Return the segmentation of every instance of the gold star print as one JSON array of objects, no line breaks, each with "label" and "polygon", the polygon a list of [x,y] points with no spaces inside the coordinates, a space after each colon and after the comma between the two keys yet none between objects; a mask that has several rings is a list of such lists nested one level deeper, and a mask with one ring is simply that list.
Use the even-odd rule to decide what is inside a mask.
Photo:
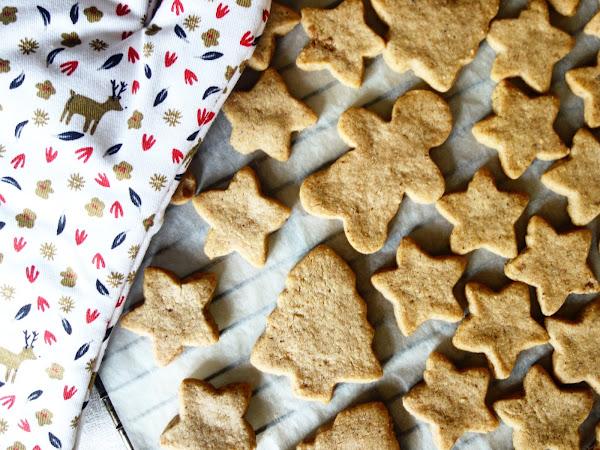
[{"label": "gold star print", "polygon": [[565,79],[569,87],[574,94],[580,97],[584,100],[584,117],[586,125],[592,128],[600,127],[600,51],[597,56],[597,65],[592,67],[583,67],[570,70],[565,74]]}]

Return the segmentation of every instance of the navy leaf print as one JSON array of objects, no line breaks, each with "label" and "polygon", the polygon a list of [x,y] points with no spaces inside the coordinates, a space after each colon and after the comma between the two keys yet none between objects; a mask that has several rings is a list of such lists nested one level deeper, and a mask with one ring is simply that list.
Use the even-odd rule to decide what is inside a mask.
[{"label": "navy leaf print", "polygon": [[38,399],[43,393],[43,391],[41,390],[37,390],[33,392],[27,397],[27,401],[32,401]]},{"label": "navy leaf print", "polygon": [[120,245],[124,242],[126,238],[126,234],[125,232],[121,232],[115,237],[112,244],[111,249],[114,249]]},{"label": "navy leaf print", "polygon": [[259,37],[255,37],[255,38],[252,45],[255,46],[257,45],[261,37],[262,36],[257,36]]},{"label": "navy leaf print", "polygon": [[219,58],[223,56],[223,54],[219,52],[212,51],[210,52],[205,53],[200,57],[204,60],[214,60]]},{"label": "navy leaf print", "polygon": [[175,180],[178,181],[179,181],[183,178],[184,174],[185,173],[179,173],[181,174],[177,174],[175,177]]},{"label": "navy leaf print", "polygon": [[28,120],[26,120],[24,121],[19,123],[15,128],[15,137],[20,138],[21,133],[23,128],[28,122]]},{"label": "navy leaf print", "polygon": [[5,383],[0,381],[0,387],[4,386],[5,384]]},{"label": "navy leaf print", "polygon": [[25,79],[25,75],[23,71],[21,74],[12,81],[10,85],[10,89],[15,89],[21,86],[23,83]]},{"label": "navy leaf print", "polygon": [[20,308],[15,317],[15,320],[20,320],[27,316],[29,313],[31,308],[31,304],[27,304]]},{"label": "navy leaf print", "polygon": [[66,216],[63,214],[59,219],[58,225],[57,228],[57,235],[60,235],[64,230],[66,223]]},{"label": "navy leaf print", "polygon": [[58,48],[53,50],[47,55],[46,61],[47,63],[47,67],[51,64],[52,64],[56,56],[66,48]]},{"label": "navy leaf print", "polygon": [[109,155],[113,155],[115,154],[121,149],[122,145],[123,144],[116,144],[111,147],[106,151],[105,156]]},{"label": "navy leaf print", "polygon": [[78,2],[71,7],[70,13],[70,17],[73,24],[76,24],[78,20],[79,16],[79,11]]},{"label": "navy leaf print", "polygon": [[56,448],[61,449],[62,448],[62,444],[59,438],[58,438],[50,432],[49,433],[49,439],[52,446]]},{"label": "navy leaf print", "polygon": [[185,32],[181,26],[177,25],[176,25],[174,29],[176,35],[181,39],[186,40],[187,36]]},{"label": "navy leaf print", "polygon": [[167,89],[164,89],[160,91],[156,97],[153,106],[155,107],[164,102],[168,95],[168,93]]},{"label": "navy leaf print", "polygon": [[107,329],[104,336],[103,341],[104,342],[108,339],[112,332],[113,328],[112,326],[108,328]]},{"label": "navy leaf print", "polygon": [[149,79],[152,77],[152,72],[148,64],[146,64],[144,69],[146,78]]},{"label": "navy leaf print", "polygon": [[0,230],[2,230],[4,228],[5,224],[5,222],[0,222]]},{"label": "navy leaf print", "polygon": [[38,11],[39,11],[42,16],[44,23],[45,28],[51,21],[51,16],[49,12],[44,8],[40,6],[37,6]]},{"label": "navy leaf print", "polygon": [[19,184],[14,178],[10,177],[6,176],[8,177],[4,177],[0,180],[4,182],[12,185],[18,189],[21,190],[21,188]]},{"label": "navy leaf print", "polygon": [[96,287],[99,293],[103,295],[108,296],[109,294],[109,292],[107,288],[101,283],[99,279],[97,279],[96,283]]},{"label": "navy leaf print", "polygon": [[87,343],[81,346],[76,353],[74,360],[77,360],[83,356],[88,352],[90,345],[91,344]]},{"label": "navy leaf print", "polygon": [[134,189],[129,188],[130,198],[135,207],[140,207],[142,203],[140,196],[133,190]]},{"label": "navy leaf print", "polygon": [[62,320],[62,324],[65,331],[68,335],[71,335],[72,331],[72,328],[68,320],[64,318]]},{"label": "navy leaf print", "polygon": [[220,90],[221,89],[216,86],[212,86],[208,88],[207,88],[205,92],[204,91],[203,100],[204,100],[209,96],[220,91]]},{"label": "navy leaf print", "polygon": [[84,134],[79,132],[71,131],[67,132],[64,132],[58,135],[58,138],[62,140],[68,141],[75,140],[79,139],[84,136]]},{"label": "navy leaf print", "polygon": [[112,68],[118,65],[121,61],[123,57],[123,53],[118,53],[120,54],[111,55],[113,56],[109,57],[99,69],[103,69],[107,70]]},{"label": "navy leaf print", "polygon": [[198,130],[196,131],[187,137],[187,140],[190,141],[194,141],[196,138],[200,130]]},{"label": "navy leaf print", "polygon": [[89,401],[85,401],[83,404],[82,408],[82,412],[88,405]]}]

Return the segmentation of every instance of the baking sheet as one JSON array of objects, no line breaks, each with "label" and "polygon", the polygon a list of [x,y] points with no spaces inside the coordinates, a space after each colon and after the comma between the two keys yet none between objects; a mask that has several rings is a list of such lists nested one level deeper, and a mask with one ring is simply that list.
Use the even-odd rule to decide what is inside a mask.
[{"label": "baking sheet", "polygon": [[[277,162],[260,152],[247,156],[237,153],[228,143],[231,127],[223,113],[219,114],[191,166],[198,180],[198,190],[225,188],[235,172],[248,163],[257,172],[266,195],[276,198],[293,209],[288,223],[270,237],[267,267],[257,270],[236,253],[210,261],[202,250],[208,226],[195,212],[191,204],[167,209],[164,225],[153,240],[127,300],[126,312],[141,300],[142,270],[149,264],[176,271],[182,277],[199,270],[218,274],[218,287],[211,309],[221,332],[219,344],[206,348],[191,348],[166,368],[159,369],[153,361],[149,340],[115,326],[100,373],[105,386],[135,449],[158,449],[158,436],[177,411],[177,390],[182,378],[193,377],[208,380],[217,386],[244,380],[253,384],[253,397],[246,417],[255,430],[259,449],[290,449],[346,407],[369,400],[383,400],[392,415],[401,448],[434,448],[428,426],[415,420],[402,406],[401,396],[421,380],[428,354],[437,348],[461,367],[486,364],[484,356],[455,350],[450,343],[457,324],[429,320],[409,337],[404,337],[396,326],[391,305],[369,284],[370,275],[381,267],[394,267],[396,250],[403,235],[413,237],[429,254],[448,254],[451,225],[436,212],[434,205],[418,205],[406,197],[390,226],[389,238],[384,248],[372,255],[361,255],[349,246],[339,221],[318,219],[305,213],[298,198],[300,184],[307,175],[332,163],[348,149],[336,133],[336,122],[342,112],[353,106],[366,107],[389,121],[393,102],[406,91],[417,88],[430,89],[410,72],[401,75],[390,70],[380,56],[368,62],[363,86],[358,91],[341,85],[327,72],[303,72],[294,65],[295,58],[308,40],[300,25],[280,40],[272,65],[279,70],[294,97],[300,98],[319,114],[318,124],[294,135],[292,154],[286,163]],[[373,384],[340,384],[329,405],[299,400],[292,395],[288,379],[261,373],[248,362],[252,346],[264,330],[266,317],[273,310],[287,273],[310,249],[322,242],[340,254],[357,274],[357,287],[368,306],[368,317],[375,330],[374,349],[384,368],[384,378]],[[446,193],[464,188],[481,165],[491,169],[501,189],[525,191],[532,199],[517,226],[519,249],[523,248],[527,220],[536,213],[541,215],[561,232],[573,228],[565,211],[566,199],[548,191],[539,181],[540,175],[553,163],[537,161],[519,180],[509,180],[500,169],[496,151],[478,144],[471,132],[472,125],[491,113],[491,94],[495,84],[488,78],[495,53],[484,41],[474,62],[464,69],[454,87],[443,95],[453,112],[453,132],[444,144],[430,153],[446,179]],[[600,39],[582,34],[583,25],[591,18],[598,6],[597,0],[584,0],[574,18],[563,18],[551,11],[551,22],[577,37],[575,49],[555,67],[552,92],[561,96],[561,108],[555,127],[567,146],[583,121],[583,102],[571,93],[564,81],[564,73],[572,67],[595,64]],[[504,260],[482,249],[469,254],[466,272],[454,291],[465,309],[464,288],[465,281],[480,281],[497,290],[509,281],[503,274]],[[521,388],[521,381],[530,366],[537,362],[550,369],[550,344],[522,352],[510,379],[490,383],[489,402]],[[511,448],[511,429],[502,423],[498,429],[486,435],[465,433],[454,448]],[[600,417],[600,402],[597,395],[594,410],[581,429],[585,446],[593,443],[593,427]],[[571,296],[558,315],[569,317],[594,296]],[[597,249],[597,219],[589,225],[594,237],[589,262],[597,278],[600,274],[600,259]],[[499,17],[515,17],[527,1],[502,1]],[[298,10],[304,6],[329,7],[340,3],[323,0],[280,1]],[[247,91],[259,76],[248,68],[237,87]],[[385,29],[368,4],[368,24],[383,36]],[[531,305],[535,319],[543,319],[535,300]]]}]

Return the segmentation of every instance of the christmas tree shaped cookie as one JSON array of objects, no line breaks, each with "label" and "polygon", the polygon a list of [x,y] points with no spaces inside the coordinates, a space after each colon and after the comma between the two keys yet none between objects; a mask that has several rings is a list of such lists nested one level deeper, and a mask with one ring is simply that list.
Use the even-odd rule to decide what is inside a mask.
[{"label": "christmas tree shaped cookie", "polygon": [[374,331],[367,320],[367,307],[355,288],[355,275],[345,262],[331,249],[321,245],[312,250],[291,270],[286,279],[286,288],[279,296],[276,308],[268,318],[265,332],[255,344],[250,359],[252,364],[263,372],[290,377],[294,395],[300,398],[328,403],[332,398],[335,385],[340,382],[369,383],[382,377],[382,368],[372,348]]}]

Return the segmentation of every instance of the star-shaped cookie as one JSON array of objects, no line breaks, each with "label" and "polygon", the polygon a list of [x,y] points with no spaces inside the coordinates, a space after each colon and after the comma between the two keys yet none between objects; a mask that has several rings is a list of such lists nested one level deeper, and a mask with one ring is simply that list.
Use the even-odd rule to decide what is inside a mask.
[{"label": "star-shaped cookie", "polygon": [[160,437],[160,446],[170,449],[256,449],[256,440],[254,431],[244,417],[249,405],[252,392],[250,383],[233,383],[225,386],[220,389],[215,389],[209,382],[189,378],[183,380],[180,386],[178,395],[179,413],[168,425]]},{"label": "star-shaped cookie", "polygon": [[175,359],[189,346],[207,346],[217,343],[219,336],[218,327],[208,309],[217,283],[217,278],[214,274],[196,273],[181,280],[174,272],[155,267],[149,267],[145,269],[143,286],[144,302],[122,317],[121,326],[138,334],[150,337],[155,360],[160,367],[164,367]]},{"label": "star-shaped cookie", "polygon": [[600,12],[597,12],[584,27],[584,33],[590,35],[596,36],[596,37],[600,38]]},{"label": "star-shaped cookie", "polygon": [[596,299],[585,306],[580,312],[575,322],[559,318],[546,318],[545,323],[550,338],[550,342],[554,348],[553,359],[553,368],[557,378],[563,383],[578,383],[584,381],[588,383],[596,392],[600,393],[600,299]]},{"label": "star-shaped cookie", "polygon": [[492,96],[492,103],[495,114],[475,124],[472,131],[478,142],[497,150],[502,169],[510,178],[515,179],[519,178],[533,162],[535,158],[543,160],[556,160],[567,155],[569,151],[554,130],[553,125],[559,110],[560,98],[555,95],[547,95],[534,98],[530,98],[507,81],[501,81],[494,90]]},{"label": "star-shaped cookie", "polygon": [[580,97],[584,100],[584,119],[586,124],[591,128],[600,127],[600,51],[597,56],[597,65],[592,67],[582,67],[569,70],[565,75],[565,79],[569,87],[574,94]]},{"label": "star-shaped cookie", "polygon": [[580,441],[579,427],[586,418],[591,410],[593,403],[593,397],[589,390],[561,390],[553,381],[550,375],[540,365],[534,365],[525,376],[523,383],[524,395],[514,396],[494,402],[493,408],[502,421],[514,429],[513,434],[513,444],[516,450],[527,449],[578,449]]},{"label": "star-shaped cookie", "polygon": [[595,433],[596,431],[596,441],[594,445],[593,450],[600,450],[600,421],[596,426]]},{"label": "star-shaped cookie", "polygon": [[276,2],[272,2],[269,16],[262,34],[248,63],[251,68],[258,71],[263,71],[269,66],[275,49],[275,37],[284,35],[291,31],[297,24],[300,20],[300,15],[293,9],[280,4]]},{"label": "star-shaped cookie", "polygon": [[296,61],[297,66],[302,70],[309,71],[328,69],[334,77],[347,86],[357,88],[361,86],[364,70],[364,63],[363,58],[372,58],[380,54],[385,47],[385,41],[366,25],[363,0],[346,0],[334,9],[303,8],[301,22],[303,27],[310,39],[309,43],[299,54]]},{"label": "star-shaped cookie", "polygon": [[269,68],[261,76],[251,91],[245,92],[236,91],[231,93],[223,106],[223,110],[226,116],[232,124],[232,130],[230,142],[234,149],[243,154],[249,154],[260,149],[270,156],[280,161],[286,161],[290,156],[292,132],[301,130],[315,124],[319,118],[315,112],[303,103],[290,95],[284,81],[275,69]]},{"label": "star-shaped cookie", "polygon": [[498,422],[485,403],[485,399],[489,383],[489,374],[486,369],[478,367],[459,370],[442,354],[434,351],[429,356],[426,363],[426,369],[423,376],[425,382],[412,388],[403,398],[403,406],[416,418],[430,424],[434,443],[438,449],[450,449],[461,435],[468,431],[482,433],[487,433],[497,428]]},{"label": "star-shaped cookie", "polygon": [[588,130],[580,129],[573,138],[573,144],[568,158],[557,162],[541,177],[542,184],[558,194],[566,196],[568,200],[567,210],[574,225],[582,226],[586,225],[594,219],[600,212],[600,144]]},{"label": "star-shaped cookie", "polygon": [[532,88],[538,92],[547,92],[550,88],[554,64],[567,55],[574,46],[575,39],[567,33],[550,25],[548,7],[545,0],[530,0],[526,8],[521,11],[517,19],[507,19],[495,20],[491,25],[486,39],[489,44],[497,53],[491,72],[491,79],[496,82],[513,77],[519,77]]},{"label": "star-shaped cookie", "polygon": [[591,244],[591,233],[589,229],[584,228],[561,234],[557,233],[545,220],[538,216],[533,216],[528,223],[526,239],[527,247],[515,258],[506,263],[504,270],[507,277],[516,281],[521,281],[536,287],[537,298],[543,314],[550,317],[559,310],[570,293],[582,294],[600,292],[600,286],[586,262]]},{"label": "star-shaped cookie", "polygon": [[421,324],[430,319],[436,319],[451,322],[459,322],[463,316],[463,311],[453,293],[453,288],[464,272],[466,265],[466,259],[461,256],[450,256],[432,257],[425,253],[410,237],[404,237],[398,248],[396,258],[398,267],[394,269],[379,271],[370,278],[374,287],[380,292],[393,304],[395,317],[399,328],[405,336],[414,333]]},{"label": "star-shaped cookie", "polygon": [[579,5],[579,0],[547,0],[559,14],[570,17],[574,15]]},{"label": "star-shaped cookie", "polygon": [[531,317],[530,308],[529,288],[525,284],[516,282],[506,286],[498,293],[494,292],[482,284],[471,282],[465,286],[465,291],[470,313],[458,326],[452,341],[456,348],[472,352],[483,352],[487,357],[493,376],[498,379],[506,379],[513,370],[517,357],[520,352],[545,343],[549,341],[548,333]]},{"label": "star-shaped cookie", "polygon": [[383,57],[390,68],[401,73],[412,69],[416,76],[420,77],[436,90],[446,92],[452,87],[461,69],[474,59],[480,43],[488,33],[489,23],[497,13],[499,8],[499,0],[457,0],[440,2],[415,0],[372,0],[373,7],[383,22],[388,25],[387,42]]},{"label": "star-shaped cookie", "polygon": [[261,195],[260,183],[254,171],[250,167],[245,167],[236,173],[226,190],[214,190],[203,192],[194,197],[193,204],[197,212],[211,227],[207,234],[204,250],[208,257],[212,259],[236,251],[252,264],[257,267],[263,267],[266,263],[268,243],[268,235],[277,230],[286,222],[291,213],[290,209],[276,200]]},{"label": "star-shaped cookie", "polygon": [[497,189],[493,176],[489,170],[484,167],[475,174],[466,191],[446,195],[436,202],[436,208],[440,213],[444,217],[454,225],[450,238],[450,247],[454,253],[464,255],[478,248],[484,248],[505,258],[514,258],[518,253],[516,236],[514,225],[526,208],[529,198],[526,194],[501,191]]}]

